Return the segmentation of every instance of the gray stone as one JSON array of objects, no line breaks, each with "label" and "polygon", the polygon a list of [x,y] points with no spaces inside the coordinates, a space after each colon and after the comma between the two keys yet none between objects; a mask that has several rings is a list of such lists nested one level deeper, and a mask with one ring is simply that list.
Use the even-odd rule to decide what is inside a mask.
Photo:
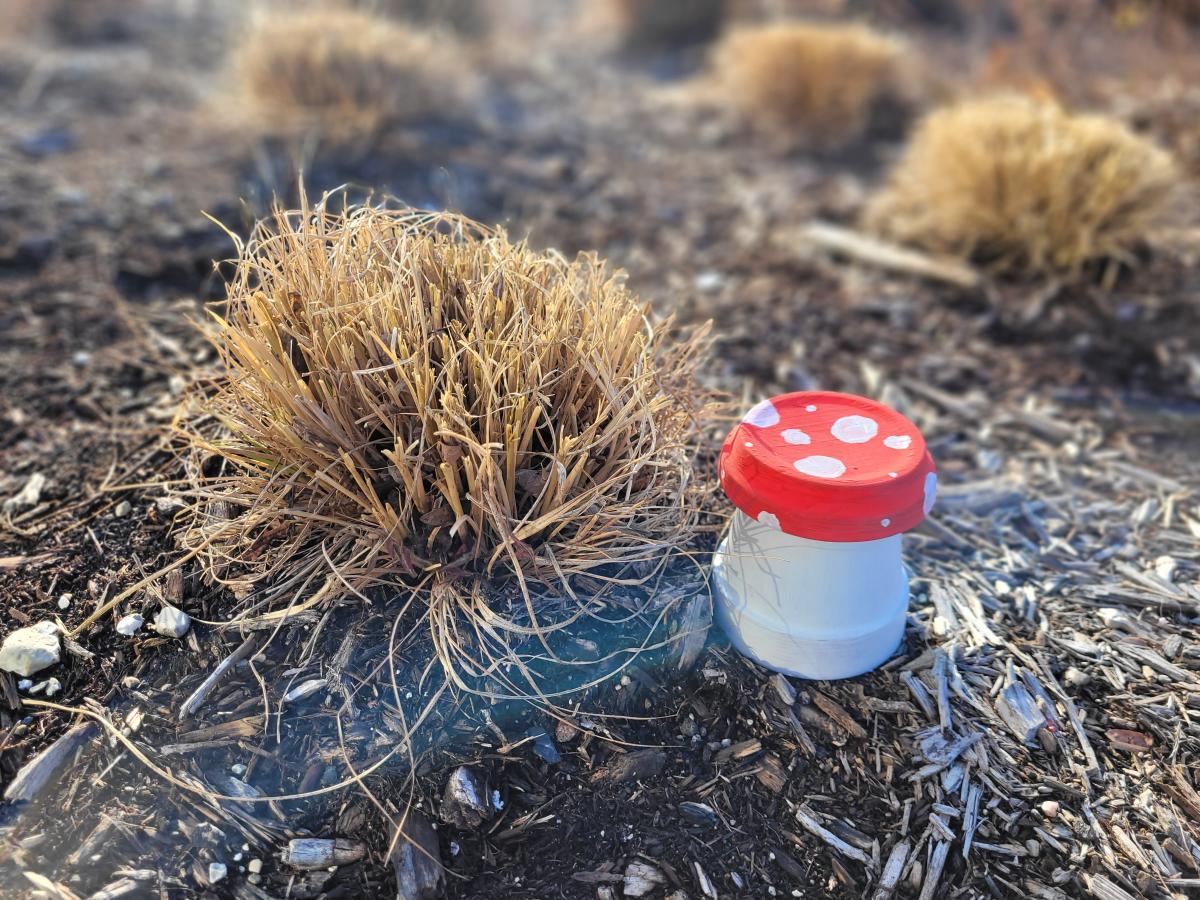
[{"label": "gray stone", "polygon": [[188,632],[191,622],[190,616],[176,607],[168,605],[162,608],[155,617],[152,628],[159,634],[168,637],[181,638]]},{"label": "gray stone", "polygon": [[119,620],[115,627],[116,633],[126,636],[133,636],[144,626],[144,618],[140,614],[134,613],[125,616]]},{"label": "gray stone", "polygon": [[0,647],[0,669],[24,676],[29,676],[57,664],[60,660],[61,651],[59,637],[56,626],[50,622],[41,622],[36,625],[16,630],[7,636]]},{"label": "gray stone", "polygon": [[492,810],[484,780],[475,770],[467,766],[460,766],[451,775],[444,792],[440,808],[440,815],[445,821],[465,829],[476,828],[491,817]]}]

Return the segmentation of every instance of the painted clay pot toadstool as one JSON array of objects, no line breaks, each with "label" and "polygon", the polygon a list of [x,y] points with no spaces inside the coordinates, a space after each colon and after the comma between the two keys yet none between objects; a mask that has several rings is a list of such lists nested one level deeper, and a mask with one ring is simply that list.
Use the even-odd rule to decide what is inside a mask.
[{"label": "painted clay pot toadstool", "polygon": [[933,461],[917,428],[904,415],[867,398],[832,392],[797,392],[756,404],[727,437],[720,456],[720,483],[737,510],[713,560],[717,618],[737,649],[771,669],[804,678],[829,679],[856,676],[879,666],[893,654],[902,639],[909,595],[908,575],[901,558],[901,535],[923,519],[934,503],[937,479]]}]

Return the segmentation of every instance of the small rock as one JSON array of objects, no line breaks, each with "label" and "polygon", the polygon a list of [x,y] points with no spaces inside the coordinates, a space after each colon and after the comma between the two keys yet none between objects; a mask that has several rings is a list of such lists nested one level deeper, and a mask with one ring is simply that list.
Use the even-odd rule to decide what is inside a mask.
[{"label": "small rock", "polygon": [[33,686],[33,681],[27,678],[25,679],[21,679],[18,683],[18,689],[22,691],[29,691]]},{"label": "small rock", "polygon": [[1069,684],[1075,687],[1084,687],[1092,681],[1092,676],[1083,672],[1074,666],[1070,666],[1064,674],[1064,680]]},{"label": "small rock", "polygon": [[223,880],[227,874],[227,867],[224,863],[216,862],[211,862],[208,867],[208,880],[209,884],[215,884]]},{"label": "small rock", "polygon": [[61,682],[56,678],[52,677],[30,688],[29,694],[39,694],[44,693],[47,698],[52,697],[58,694],[62,687]]},{"label": "small rock", "polygon": [[263,861],[258,858],[252,858],[247,865],[247,871],[251,874],[257,875],[261,873],[263,866]]},{"label": "small rock", "polygon": [[29,676],[60,662],[61,649],[57,627],[51,622],[42,622],[32,626],[18,629],[7,636],[0,647],[0,669],[24,676]]},{"label": "small rock", "polygon": [[465,829],[476,828],[491,817],[492,808],[488,801],[486,788],[482,777],[473,769],[467,766],[460,766],[451,775],[444,792],[440,808],[440,814],[443,820]]},{"label": "small rock", "polygon": [[706,293],[711,293],[720,289],[724,283],[725,279],[722,273],[711,270],[707,270],[697,274],[695,278],[695,286],[697,290]]},{"label": "small rock", "polygon": [[114,509],[114,515],[119,518],[127,516],[131,511],[132,507],[129,501],[125,500],[121,500]]},{"label": "small rock", "polygon": [[184,636],[190,628],[191,620],[187,614],[176,607],[167,605],[163,607],[156,616],[152,628],[159,634],[167,637],[180,638]]},{"label": "small rock", "polygon": [[580,734],[580,729],[572,722],[564,719],[559,721],[556,727],[555,736],[558,743],[563,744],[569,743],[575,740]]},{"label": "small rock", "polygon": [[666,879],[662,872],[650,864],[640,860],[635,860],[629,864],[624,873],[623,886],[624,895],[628,897],[641,897],[656,892],[659,886],[666,883]]},{"label": "small rock", "polygon": [[1040,807],[1041,811],[1046,818],[1056,818],[1060,810],[1060,805],[1058,801],[1052,800],[1046,800],[1041,803]]},{"label": "small rock", "polygon": [[561,763],[561,755],[550,736],[545,729],[536,726],[528,730],[525,736],[533,738],[533,750],[544,761],[552,765]]},{"label": "small rock", "polygon": [[139,614],[134,613],[125,616],[116,623],[115,629],[118,633],[124,636],[133,636],[141,629],[144,624],[144,618]]},{"label": "small rock", "polygon": [[58,608],[61,610],[65,610],[69,608],[74,595],[70,593],[63,593],[57,602]]}]

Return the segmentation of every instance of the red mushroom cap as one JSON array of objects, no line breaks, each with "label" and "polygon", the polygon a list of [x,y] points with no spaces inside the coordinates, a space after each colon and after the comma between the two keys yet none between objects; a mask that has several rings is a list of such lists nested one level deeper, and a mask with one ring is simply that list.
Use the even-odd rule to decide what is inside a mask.
[{"label": "red mushroom cap", "polygon": [[858,396],[833,392],[796,392],[759,402],[728,435],[720,455],[720,482],[734,506],[753,519],[776,526],[788,534],[821,541],[850,542],[874,540],[906,531],[920,523],[932,506],[936,492],[935,466],[919,431],[907,418],[878,402]]}]

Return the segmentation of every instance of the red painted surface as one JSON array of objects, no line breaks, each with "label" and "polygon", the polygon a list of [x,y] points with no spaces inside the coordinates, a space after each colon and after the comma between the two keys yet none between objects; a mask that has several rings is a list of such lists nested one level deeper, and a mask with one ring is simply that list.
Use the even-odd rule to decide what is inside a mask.
[{"label": "red painted surface", "polygon": [[734,504],[750,518],[777,526],[786,533],[815,540],[842,542],[875,540],[911,529],[921,521],[932,504],[936,486],[935,466],[919,431],[907,418],[886,406],[866,398],[833,392],[800,392],[778,396],[755,406],[728,435],[720,456],[721,485]]}]

